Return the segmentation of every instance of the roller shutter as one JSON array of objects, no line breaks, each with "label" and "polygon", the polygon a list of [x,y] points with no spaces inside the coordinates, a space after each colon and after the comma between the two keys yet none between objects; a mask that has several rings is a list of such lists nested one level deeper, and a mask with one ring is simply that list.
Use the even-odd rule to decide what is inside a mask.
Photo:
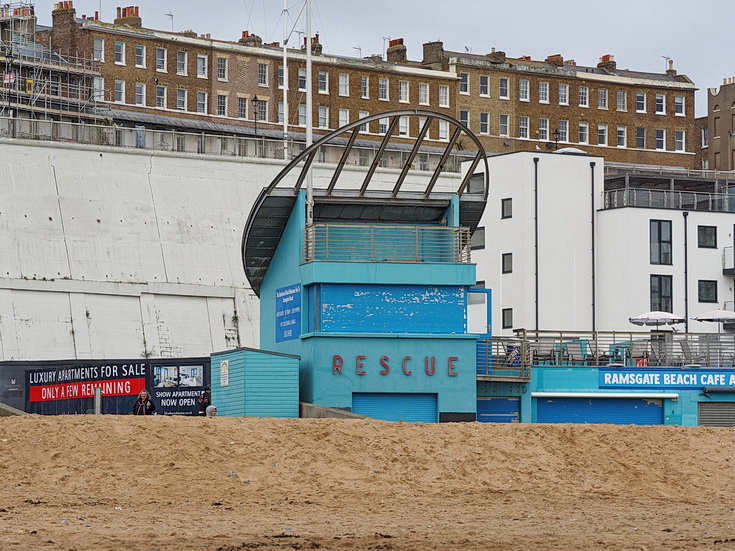
[{"label": "roller shutter", "polygon": [[520,399],[517,397],[478,397],[477,402],[477,421],[482,422],[511,423],[516,423],[520,422]]},{"label": "roller shutter", "polygon": [[731,402],[700,402],[698,406],[699,426],[712,426],[731,427],[735,426],[735,403]]},{"label": "roller shutter", "polygon": [[353,393],[352,398],[352,411],[358,414],[389,421],[432,422],[437,423],[437,394],[403,394],[381,393]]},{"label": "roller shutter", "polygon": [[537,423],[577,423],[654,425],[663,424],[664,419],[662,399],[618,398],[538,398],[536,402],[537,406]]}]

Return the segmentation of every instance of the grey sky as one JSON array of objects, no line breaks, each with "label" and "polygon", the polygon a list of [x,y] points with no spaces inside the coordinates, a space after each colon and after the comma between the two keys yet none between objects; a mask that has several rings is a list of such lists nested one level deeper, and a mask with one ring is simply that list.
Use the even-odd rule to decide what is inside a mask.
[{"label": "grey sky", "polygon": [[[656,72],[665,72],[666,56],[673,59],[675,70],[690,77],[700,89],[696,97],[696,116],[706,115],[706,88],[719,87],[724,77],[735,76],[735,66],[725,60],[732,59],[733,42],[731,28],[735,7],[733,0],[619,0],[608,2],[597,0],[528,0],[524,2],[472,0],[312,0],[313,21],[312,30],[319,33],[326,53],[349,56],[383,53],[388,38],[404,38],[410,60],[420,60],[424,41],[442,40],[446,50],[487,53],[494,47],[512,57],[530,55],[534,60],[558,53],[583,65],[596,65],[600,56],[611,52],[620,68]],[[267,42],[282,41],[282,0],[116,0],[73,0],[77,13],[90,15],[101,8],[103,21],[113,21],[117,6],[137,5],[145,27],[172,30],[171,18],[165,15],[172,12],[174,31],[190,30],[224,40],[237,40],[244,29],[258,34]],[[50,24],[53,0],[34,1],[40,24]],[[289,0],[290,20],[295,21],[302,9],[303,1]],[[303,15],[295,24],[296,31],[304,31],[305,25]],[[299,39],[294,33],[292,44]]]}]

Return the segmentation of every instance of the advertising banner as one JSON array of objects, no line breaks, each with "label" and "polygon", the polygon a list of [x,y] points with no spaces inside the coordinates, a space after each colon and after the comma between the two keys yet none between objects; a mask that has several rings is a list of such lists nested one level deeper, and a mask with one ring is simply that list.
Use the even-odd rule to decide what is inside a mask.
[{"label": "advertising banner", "polygon": [[618,370],[608,369],[599,369],[599,388],[631,389],[688,389],[710,387],[735,387],[735,370],[704,370],[700,369],[692,370],[633,369]]},{"label": "advertising banner", "polygon": [[275,314],[276,326],[276,342],[280,342],[297,338],[301,335],[301,284],[296,284],[285,287],[276,290],[276,310]]}]

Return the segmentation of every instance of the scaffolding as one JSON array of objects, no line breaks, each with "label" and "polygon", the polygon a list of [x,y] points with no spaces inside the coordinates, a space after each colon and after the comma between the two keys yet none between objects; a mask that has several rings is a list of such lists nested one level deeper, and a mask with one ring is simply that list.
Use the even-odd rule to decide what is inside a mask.
[{"label": "scaffolding", "polygon": [[72,56],[63,57],[51,49],[37,32],[37,22],[34,5],[26,2],[0,4],[0,66],[3,70],[0,91],[0,116],[29,118],[43,120],[80,121],[98,118],[96,104],[100,98],[101,74],[99,63],[91,59]]}]

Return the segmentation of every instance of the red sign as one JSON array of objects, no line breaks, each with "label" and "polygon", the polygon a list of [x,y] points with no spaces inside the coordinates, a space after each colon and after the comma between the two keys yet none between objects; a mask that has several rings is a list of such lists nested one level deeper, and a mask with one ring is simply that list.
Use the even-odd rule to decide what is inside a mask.
[{"label": "red sign", "polygon": [[145,377],[141,378],[75,382],[51,385],[42,385],[30,386],[29,401],[33,402],[94,397],[94,387],[101,387],[103,396],[113,396],[136,395],[145,387]]},{"label": "red sign", "polygon": [[15,73],[4,73],[3,76],[3,82],[7,84],[9,83],[11,84],[15,82]]}]

